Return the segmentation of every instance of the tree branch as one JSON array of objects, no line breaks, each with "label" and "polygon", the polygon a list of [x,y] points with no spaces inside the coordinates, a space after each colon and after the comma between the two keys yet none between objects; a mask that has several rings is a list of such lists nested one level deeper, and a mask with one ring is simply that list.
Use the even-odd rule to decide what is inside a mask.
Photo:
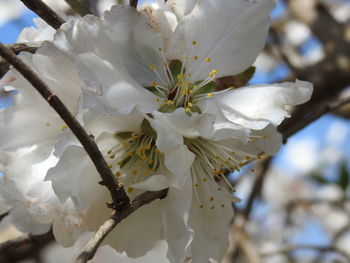
[{"label": "tree branch", "polygon": [[116,213],[109,218],[98,230],[95,234],[86,245],[81,252],[77,258],[76,263],[85,263],[89,260],[93,258],[98,248],[106,237],[121,221],[127,217],[136,210],[141,207],[155,200],[164,198],[167,194],[168,188],[160,191],[154,192],[146,192],[139,195],[132,201],[129,207]]},{"label": "tree branch", "polygon": [[324,115],[333,111],[335,111],[347,104],[350,103],[350,97],[346,98],[342,98],[323,106],[316,111],[308,115],[304,118],[297,122],[292,126],[282,132],[283,136],[283,140],[285,144],[287,140],[287,139],[307,126]]},{"label": "tree branch", "polygon": [[55,29],[58,29],[65,21],[58,15],[48,6],[43,2],[40,0],[22,0],[20,1],[40,17],[47,23]]},{"label": "tree branch", "polygon": [[90,157],[102,179],[101,184],[107,187],[111,195],[113,203],[110,206],[117,211],[129,206],[130,202],[129,198],[126,193],[124,187],[120,184],[118,182],[109,168],[104,158],[98,148],[96,144],[93,136],[88,134],[78,121],[74,117],[58,97],[49,88],[40,78],[35,72],[34,72],[8,48],[4,45],[0,43],[0,55],[18,70],[33,86],[58,114],[65,122],[80,142]]},{"label": "tree branch", "polygon": [[137,8],[138,0],[130,0],[129,3],[129,5],[135,8]]},{"label": "tree branch", "polygon": [[340,249],[333,246],[321,246],[306,244],[286,244],[286,245],[277,249],[270,251],[261,253],[261,256],[265,257],[270,256],[272,256],[278,254],[288,253],[294,250],[306,249],[311,250],[315,250],[323,253],[324,252],[335,252],[346,258],[349,263],[350,261],[350,255],[344,251],[340,250]]},{"label": "tree branch", "polygon": [[[52,231],[49,231],[48,233],[40,235],[25,234],[17,238],[9,240],[0,244],[0,262],[4,262],[3,259],[14,258],[12,257],[20,258],[24,256],[23,254],[25,254],[33,252],[34,247],[42,247],[54,240]],[[13,262],[11,261],[4,261],[7,262]]]}]

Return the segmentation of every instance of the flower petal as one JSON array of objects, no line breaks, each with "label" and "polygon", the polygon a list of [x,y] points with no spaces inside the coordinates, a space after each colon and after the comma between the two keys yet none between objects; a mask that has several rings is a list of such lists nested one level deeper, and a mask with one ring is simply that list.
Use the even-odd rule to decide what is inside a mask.
[{"label": "flower petal", "polygon": [[296,82],[287,82],[279,84],[263,85],[256,85],[248,86],[233,90],[225,91],[217,94],[210,99],[207,99],[205,112],[211,112],[212,108],[219,108],[227,120],[233,123],[252,129],[262,129],[271,123],[276,126],[280,124],[285,117],[291,117],[286,108],[288,105],[297,105],[305,102],[309,100],[312,94],[313,88],[311,83],[297,80]]},{"label": "flower petal", "polygon": [[189,251],[190,247],[193,237],[193,232],[188,223],[189,214],[191,206],[192,192],[192,181],[190,177],[187,177],[186,183],[184,185],[181,189],[169,188],[167,196],[164,200],[164,212],[163,216],[165,236],[169,247],[168,254],[169,261],[173,263],[180,262],[185,262],[186,255]]},{"label": "flower petal", "polygon": [[[182,59],[186,56],[190,57],[185,62],[186,71],[191,73],[194,81],[206,79],[213,68],[218,71],[217,77],[233,75],[237,74],[243,71],[251,65],[263,47],[265,43],[268,28],[270,24],[269,14],[274,7],[274,0],[257,1],[235,0],[208,0],[206,1],[198,1],[191,12],[180,21],[172,39],[170,41],[167,56],[170,59]],[[194,59],[195,55],[199,59]],[[190,1],[190,7],[193,1]]]}]

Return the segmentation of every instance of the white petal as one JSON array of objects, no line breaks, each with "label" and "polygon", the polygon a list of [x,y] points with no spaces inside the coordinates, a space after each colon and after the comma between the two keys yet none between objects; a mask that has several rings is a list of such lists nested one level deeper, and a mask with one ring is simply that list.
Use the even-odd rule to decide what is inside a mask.
[{"label": "white petal", "polygon": [[[215,199],[212,201],[207,200],[203,203],[204,207],[200,208],[194,196],[189,222],[195,234],[191,247],[192,257],[192,263],[198,263],[209,262],[209,258],[220,261],[227,249],[229,244],[228,239],[228,232],[231,220],[233,216],[233,209],[231,204],[232,196],[224,188],[219,191],[215,190],[218,188],[215,182],[208,180],[208,188],[211,189],[211,194]],[[208,191],[201,187],[196,188],[198,195],[202,198],[208,197],[204,191]]]},{"label": "white petal", "polygon": [[[144,255],[148,251],[152,249],[158,241],[162,239],[163,235],[162,230],[163,230],[162,219],[163,200],[156,200],[138,209],[119,224],[107,237],[105,243],[111,246],[119,252],[126,252],[129,257],[139,257]],[[103,204],[110,199],[107,194],[105,199],[101,200],[93,206],[92,205],[84,216],[92,230],[97,230],[100,226],[110,215],[110,209]]]},{"label": "white petal", "polygon": [[198,114],[194,113],[192,116],[188,116],[184,108],[179,108],[174,111],[175,112],[164,114],[157,112],[154,113],[154,119],[162,123],[163,126],[175,131],[187,138],[195,138],[200,136],[206,138],[212,138],[214,131],[214,126],[213,128],[215,117],[213,114],[209,113]]},{"label": "white petal", "polygon": [[68,147],[63,154],[56,166],[49,170],[45,179],[52,181],[52,186],[58,198],[63,202],[71,197],[75,205],[77,210],[81,211],[85,209],[101,197],[105,192],[104,188],[99,186],[98,182],[100,179],[97,172],[90,159],[82,147],[72,145]]},{"label": "white petal", "polygon": [[97,92],[86,91],[84,105],[92,109],[98,113],[114,113],[127,114],[131,112],[136,105],[138,105],[142,111],[148,112],[157,108],[157,96],[156,96],[142,87],[134,80],[129,76],[125,69],[120,67],[116,68],[106,60],[101,59],[92,53],[89,53],[78,56],[79,64],[79,69],[82,77],[89,87],[95,87]]},{"label": "white petal", "polygon": [[191,206],[192,192],[192,181],[190,177],[188,177],[184,186],[180,189],[169,188],[167,196],[164,200],[164,213],[163,217],[164,221],[165,237],[168,243],[169,248],[168,252],[168,256],[169,260],[173,263],[180,262],[184,262],[187,253],[189,253],[190,244],[193,238],[193,233],[192,229],[188,226],[189,211]]},{"label": "white petal", "polygon": [[311,83],[297,80],[296,82],[287,82],[279,84],[246,86],[238,89],[222,92],[217,94],[212,98],[207,100],[207,108],[203,111],[209,111],[213,108],[218,107],[227,120],[251,129],[262,129],[271,123],[276,126],[280,124],[285,117],[291,117],[285,106],[303,104],[310,99],[313,89]]},{"label": "white petal", "polygon": [[[218,71],[217,77],[238,74],[247,68],[252,64],[265,43],[268,28],[270,24],[269,14],[274,7],[274,1],[270,0],[258,1],[234,0],[209,0],[205,1],[198,1],[191,12],[180,21],[173,37],[170,41],[167,56],[170,59],[181,59],[185,56],[190,56],[186,63],[186,71],[192,73],[192,80],[202,80],[207,78],[210,71],[214,69]],[[198,60],[194,61],[193,56],[198,56]],[[210,58],[210,63],[205,61],[206,58]],[[192,41],[196,41],[195,46]]]},{"label": "white petal", "polygon": [[141,189],[147,191],[158,191],[169,187],[169,180],[166,176],[162,175],[153,175],[151,176],[145,180],[139,183],[130,185],[130,187],[137,189]]},{"label": "white petal", "polygon": [[181,21],[182,18],[190,13],[193,9],[197,1],[198,0],[169,0],[168,2],[167,0],[167,5],[169,5],[169,6],[177,16],[179,21]]},{"label": "white petal", "polygon": [[172,186],[178,189],[182,188],[187,179],[190,177],[190,169],[194,160],[195,156],[192,152],[188,150],[187,146],[183,145],[178,146],[170,149],[165,152],[164,155],[165,160],[164,161],[166,168],[177,177],[172,177],[171,184]]}]

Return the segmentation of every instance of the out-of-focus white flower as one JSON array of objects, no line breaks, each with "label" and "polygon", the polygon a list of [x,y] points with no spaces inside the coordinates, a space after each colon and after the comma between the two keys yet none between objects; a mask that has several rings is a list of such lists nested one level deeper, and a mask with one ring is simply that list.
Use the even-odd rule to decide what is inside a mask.
[{"label": "out-of-focus white flower", "polygon": [[25,9],[25,7],[20,1],[6,0],[0,0],[0,26],[1,26],[6,23],[16,19],[20,18]]},{"label": "out-of-focus white flower", "polygon": [[348,133],[349,129],[348,125],[342,121],[338,120],[333,122],[332,122],[329,128],[328,129],[326,136],[326,140],[329,145],[338,146],[339,146],[342,144],[346,137]]},{"label": "out-of-focus white flower", "polygon": [[284,28],[288,42],[296,46],[298,46],[305,42],[306,40],[310,38],[311,34],[311,32],[308,26],[298,21],[289,21]]},{"label": "out-of-focus white flower", "polygon": [[268,73],[274,69],[275,69],[278,64],[278,60],[276,58],[269,54],[265,52],[261,52],[257,58],[254,63],[254,66],[258,69],[256,70],[262,71],[266,73]]},{"label": "out-of-focus white flower", "polygon": [[1,179],[0,190],[2,197],[7,205],[10,207],[9,216],[12,220],[11,222],[21,231],[26,233],[41,234],[47,232],[53,225],[53,232],[57,240],[62,244],[66,246],[72,245],[82,232],[86,230],[86,226],[81,216],[76,211],[70,199],[64,203],[60,203],[53,191],[50,182],[44,182],[45,175],[48,168],[53,166],[57,162],[57,158],[52,156],[43,161],[42,154],[40,151],[48,151],[44,148],[36,149],[34,145],[31,149],[24,149],[11,153],[2,153],[0,157],[4,167],[1,171],[4,175]]},{"label": "out-of-focus white flower", "polygon": [[318,143],[315,139],[311,138],[304,138],[294,142],[287,146],[286,157],[288,161],[295,169],[301,173],[306,174],[312,170],[318,165],[319,161]]},{"label": "out-of-focus white flower", "polygon": [[[263,46],[270,21],[269,14],[275,5],[273,0],[260,1],[230,0],[180,1],[174,0],[144,7],[148,20],[133,8],[116,6],[101,19],[90,15],[80,19],[71,19],[59,29],[52,44],[48,42],[34,55],[24,53],[20,56],[37,72],[78,117],[87,130],[95,136],[97,143],[115,176],[124,184],[131,198],[143,191],[169,188],[167,197],[142,207],[121,223],[108,237],[106,241],[119,251],[125,251],[129,256],[136,257],[142,256],[160,240],[165,239],[168,245],[168,257],[171,262],[181,262],[190,257],[194,263],[220,259],[228,245],[226,236],[230,220],[233,214],[231,204],[234,199],[224,176],[225,169],[232,172],[240,169],[246,162],[259,157],[261,153],[273,154],[280,148],[281,138],[275,127],[289,114],[286,107],[306,102],[312,94],[312,84],[303,81],[269,85],[257,85],[215,92],[217,78],[239,74],[252,64]],[[54,112],[36,95],[22,77],[17,76],[13,86],[22,88],[14,107],[6,109],[0,117],[7,120],[6,126],[0,125],[1,132],[6,139],[1,146],[7,150],[34,144],[40,147],[51,145],[62,136],[56,147],[55,155],[59,158],[57,165],[49,170],[46,179],[52,181],[52,186],[59,200],[63,203],[71,200],[86,222],[90,230],[94,231],[107,218],[110,211],[103,205],[108,199],[108,194],[104,188],[98,186],[99,176],[82,147],[69,131],[62,133],[65,127]],[[9,139],[14,133],[19,138],[15,143]],[[83,89],[82,105],[77,103]]]},{"label": "out-of-focus white flower", "polygon": [[[167,245],[164,240],[156,243],[155,247],[143,256],[138,258],[128,258],[125,253],[118,253],[112,248],[108,246],[101,246],[97,251],[93,258],[88,262],[95,263],[116,263],[114,262],[123,263],[155,263],[153,262],[169,263],[169,260],[167,258]],[[93,233],[87,233],[80,237],[77,241],[73,246],[69,248],[65,248],[56,243],[57,244],[52,244],[43,250],[42,255],[41,255],[45,263],[75,262],[74,261],[83,247],[88,241],[92,234]]]}]

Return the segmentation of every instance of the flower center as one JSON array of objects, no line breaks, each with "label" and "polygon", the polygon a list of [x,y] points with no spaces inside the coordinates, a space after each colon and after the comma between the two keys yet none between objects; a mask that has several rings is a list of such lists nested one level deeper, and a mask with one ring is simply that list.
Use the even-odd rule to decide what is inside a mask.
[{"label": "flower center", "polygon": [[157,171],[163,168],[163,153],[159,151],[155,145],[155,138],[151,135],[140,132],[123,132],[115,135],[118,143],[108,150],[105,154],[108,165],[120,182],[126,185],[128,192],[132,192],[133,188],[128,186],[142,182]]},{"label": "flower center", "polygon": [[[195,62],[199,60],[198,56],[183,56],[183,63],[179,60],[173,60],[168,63],[161,48],[159,50],[163,58],[163,67],[159,69],[154,64],[149,66],[157,78],[156,80],[152,82],[152,87],[147,87],[145,88],[159,96],[157,100],[159,104],[159,111],[169,113],[173,111],[177,108],[182,107],[190,114],[192,112],[196,112],[200,113],[200,109],[196,104],[207,97],[212,97],[213,93],[215,90],[216,84],[214,80],[218,72],[215,69],[209,70],[207,79],[201,80],[192,80],[192,72],[186,72],[186,64]],[[211,60],[210,58],[204,58],[204,63],[210,64]],[[197,41],[192,41],[193,46],[197,45]],[[164,74],[167,77],[162,77],[162,71]]]}]

